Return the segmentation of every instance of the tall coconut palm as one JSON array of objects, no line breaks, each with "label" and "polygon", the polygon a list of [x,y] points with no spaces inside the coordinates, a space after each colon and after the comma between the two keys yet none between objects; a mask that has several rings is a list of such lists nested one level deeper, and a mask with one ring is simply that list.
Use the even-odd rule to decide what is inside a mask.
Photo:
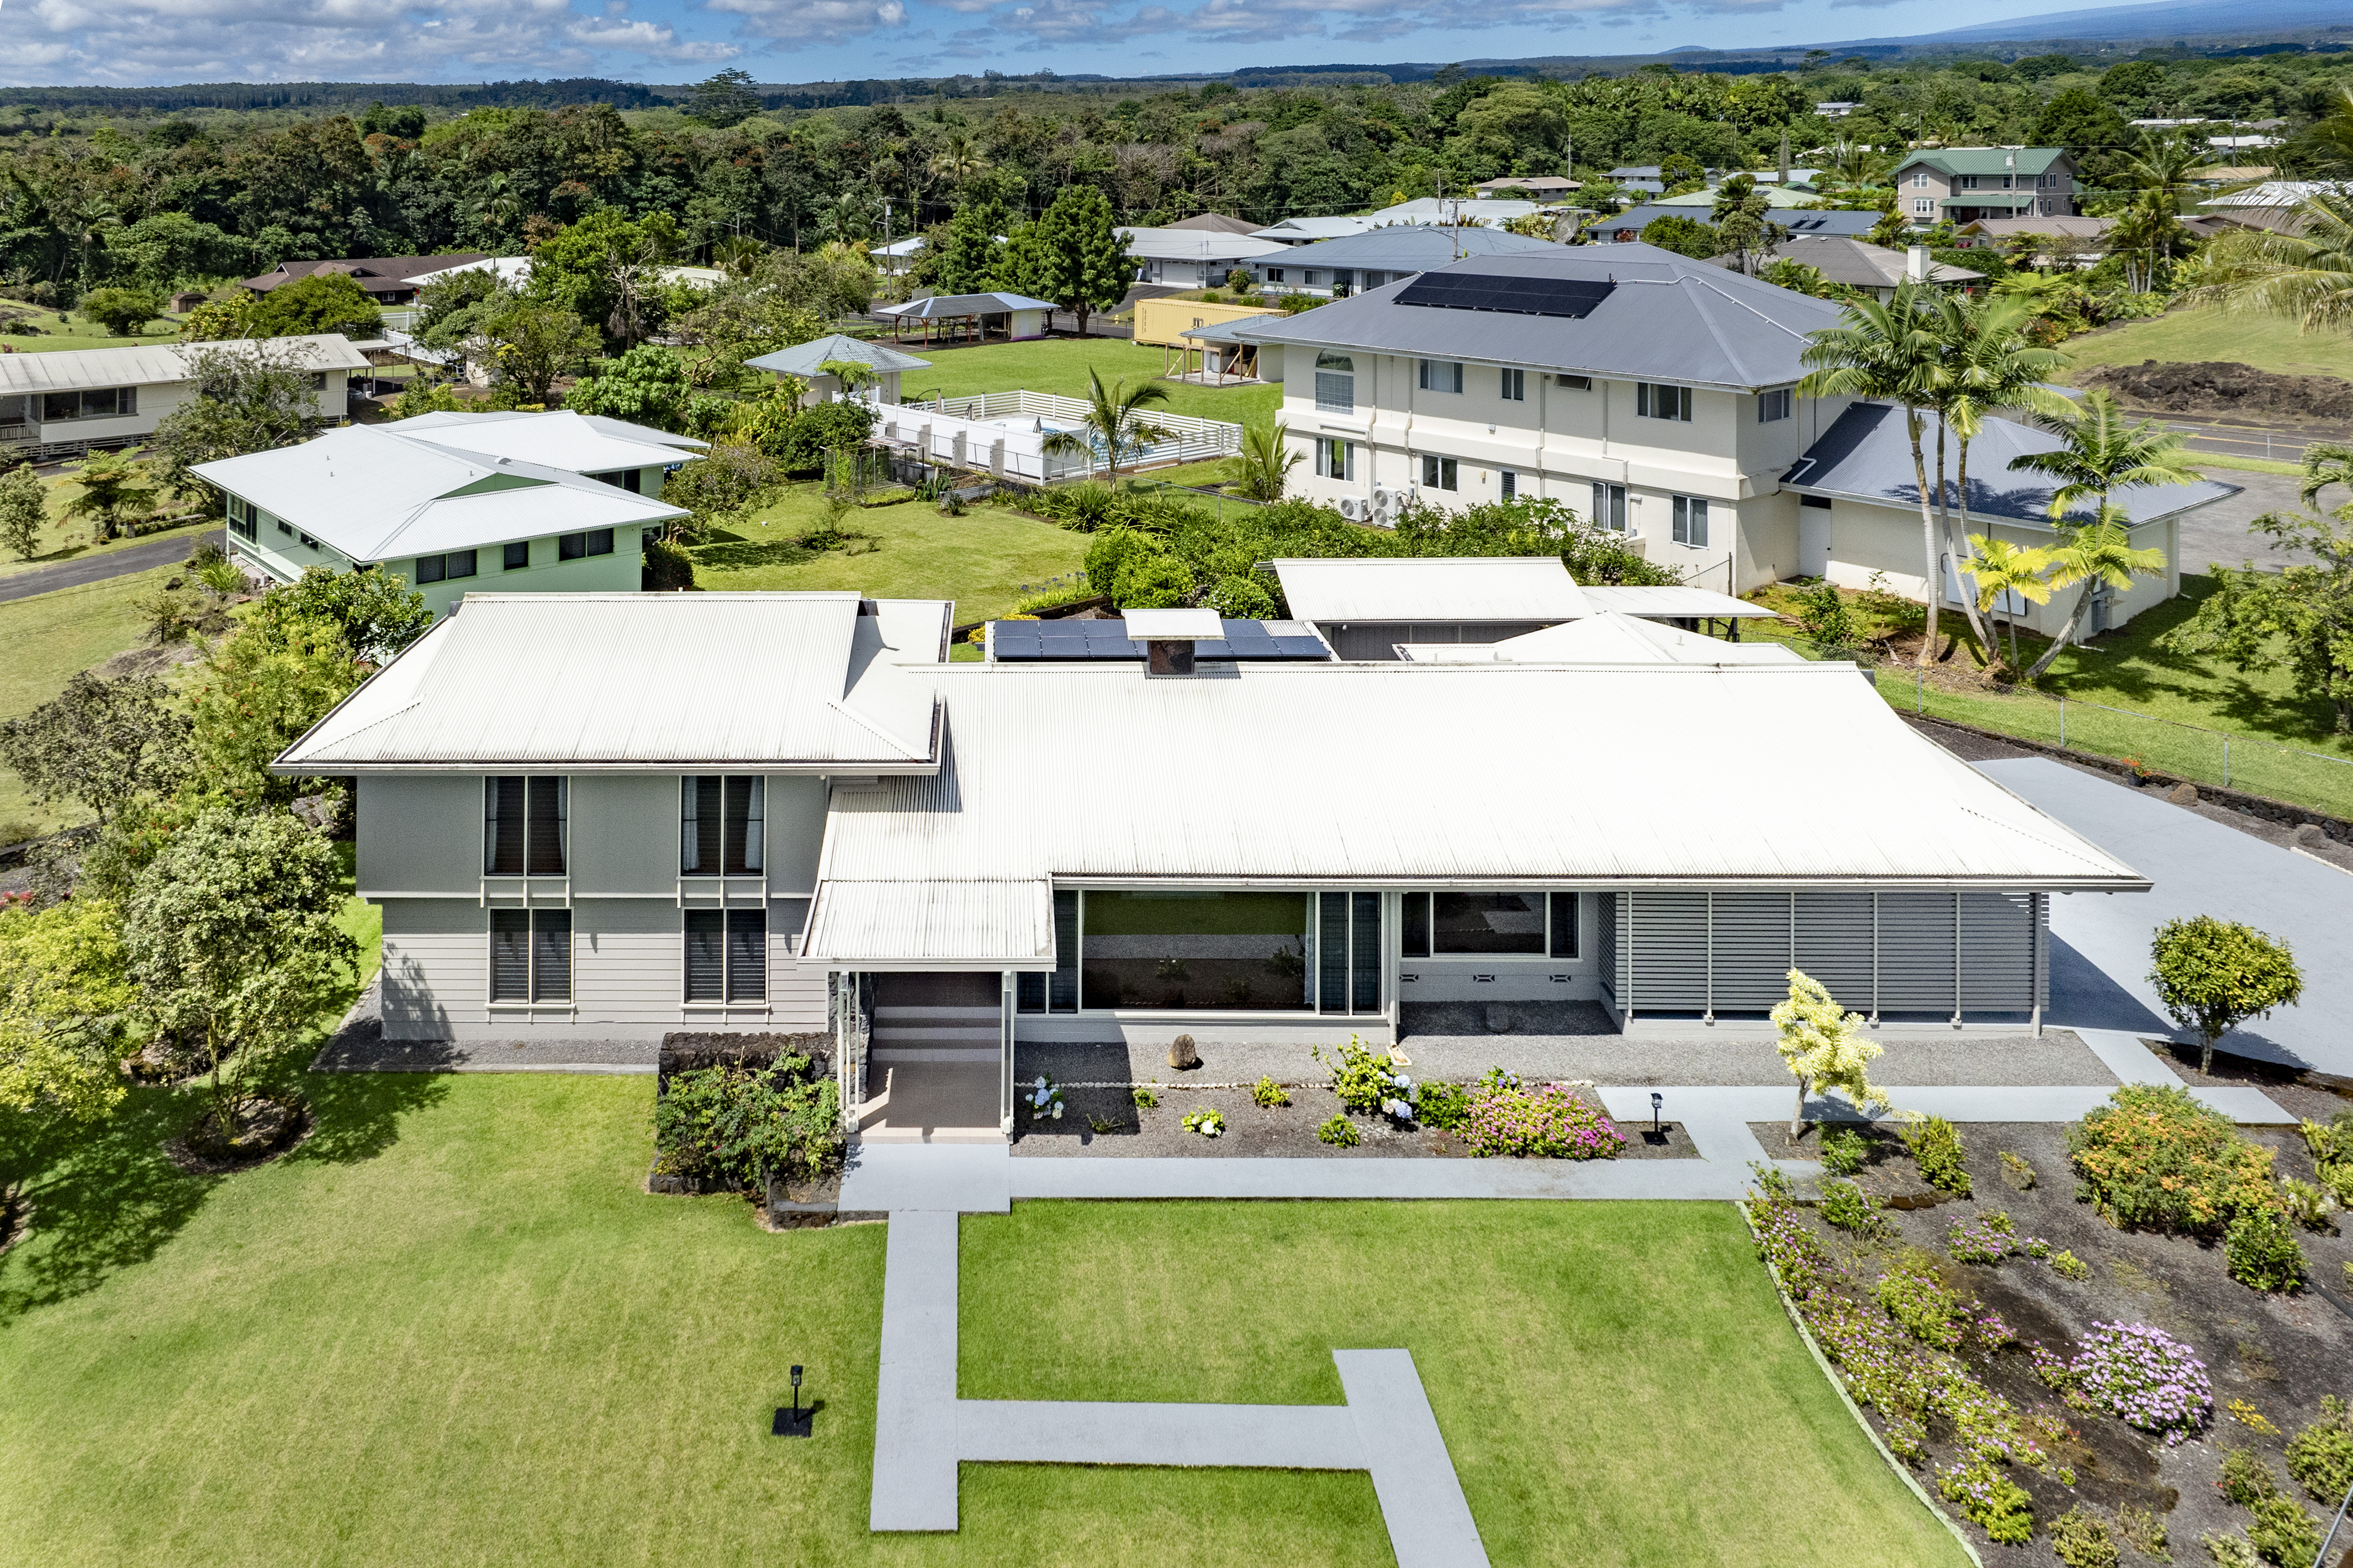
[{"label": "tall coconut palm", "polygon": [[1045,453],[1060,456],[1091,455],[1099,443],[1103,452],[1108,479],[1115,483],[1122,458],[1175,437],[1176,432],[1146,420],[1141,410],[1168,402],[1167,388],[1149,379],[1130,389],[1123,377],[1107,389],[1096,370],[1090,369],[1089,407],[1081,423],[1092,437],[1075,431],[1058,431],[1049,435],[1042,445]]},{"label": "tall coconut palm", "polygon": [[[2019,545],[1996,537],[1970,535],[1973,552],[1967,567],[1975,587],[1975,601],[1979,612],[1989,614],[2007,594],[2033,604],[2048,604],[2054,589],[2044,575],[2053,563],[2050,551]],[[2018,668],[2016,615],[2006,615],[2010,645],[2008,668],[2014,672]]]},{"label": "tall coconut palm", "polygon": [[2156,575],[2165,571],[2166,558],[2163,550],[2131,546],[2128,516],[2119,508],[2103,504],[2097,521],[2063,531],[2062,542],[2050,552],[2052,567],[2049,582],[2053,590],[2081,584],[2081,591],[2056,637],[2025,678],[2038,680],[2073,637],[2102,584],[2120,592],[2130,589],[2136,575]]},{"label": "tall coconut palm", "polygon": [[2191,300],[2295,321],[2305,332],[2353,327],[2353,194],[2317,191],[2298,207],[2299,230],[2295,234],[2240,229],[2215,237],[2202,258],[2205,282],[2190,292]]},{"label": "tall coconut palm", "polygon": [[1934,407],[1941,397],[1947,373],[1939,340],[1935,293],[1925,286],[1907,279],[1886,302],[1866,299],[1847,305],[1839,325],[1815,331],[1801,359],[1811,369],[1799,385],[1804,395],[1878,398],[1902,406],[1915,468],[1923,534],[1926,612],[1926,637],[1918,661],[1925,665],[1935,661],[1941,582],[1938,537],[1924,451],[1924,410]]},{"label": "tall coconut palm", "polygon": [[[1936,489],[1944,550],[1954,557],[1957,573],[1968,571],[1974,541],[1968,533],[1969,451],[1988,416],[2014,409],[2053,417],[2071,412],[2073,405],[2045,382],[2064,356],[2033,342],[2027,331],[2036,314],[2031,301],[2013,295],[1981,299],[1950,293],[1938,300],[1938,329],[1947,375],[1939,404]],[[1944,435],[1947,427],[1957,443],[1957,485],[1964,543],[1957,551],[1944,478]],[[1979,606],[1971,596],[1961,601],[1980,647],[1991,649]]]},{"label": "tall coconut palm", "polygon": [[2035,423],[2060,438],[2063,446],[2051,451],[2025,455],[2011,460],[2011,470],[2034,472],[2059,481],[2046,510],[2054,522],[2064,519],[2080,501],[2092,500],[2095,515],[2106,514],[2114,490],[2133,486],[2195,482],[2204,476],[2188,463],[2190,456],[2179,434],[2156,420],[2130,420],[2106,390],[2093,390],[2081,407],[2039,414]]}]

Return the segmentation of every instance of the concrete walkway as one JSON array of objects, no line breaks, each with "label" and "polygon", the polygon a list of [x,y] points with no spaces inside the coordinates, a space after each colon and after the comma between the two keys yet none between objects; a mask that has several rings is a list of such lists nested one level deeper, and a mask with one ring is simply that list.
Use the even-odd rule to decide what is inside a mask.
[{"label": "concrete walkway", "polygon": [[[968,1462],[1369,1470],[1399,1568],[1486,1568],[1488,1559],[1409,1352],[1400,1350],[1333,1351],[1347,1403],[1335,1406],[960,1400],[956,1395],[958,1216],[952,1210],[929,1208],[892,1212],[888,1239],[870,1529],[878,1531],[955,1531],[958,1526],[958,1465]],[[934,1155],[969,1153],[954,1146],[915,1146],[913,1152]]]},{"label": "concrete walkway", "polygon": [[2205,914],[2245,922],[2291,944],[2306,980],[2303,1001],[2224,1037],[2225,1047],[2246,1056],[2353,1077],[2353,1036],[2343,1025],[2353,1011],[2353,878],[2334,867],[2267,843],[2144,792],[2042,757],[1976,763],[1981,772],[2134,866],[2155,883],[2149,895],[2062,894],[2052,898],[2052,998],[2048,1021],[2076,1029],[2135,1030],[2163,1038],[2175,1033],[2147,977],[2151,933],[2168,919]]}]

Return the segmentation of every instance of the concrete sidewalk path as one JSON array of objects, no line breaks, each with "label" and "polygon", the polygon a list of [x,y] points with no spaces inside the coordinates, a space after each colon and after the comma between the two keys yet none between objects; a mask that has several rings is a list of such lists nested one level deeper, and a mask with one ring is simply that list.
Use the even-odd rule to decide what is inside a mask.
[{"label": "concrete sidewalk path", "polygon": [[955,1404],[958,1334],[957,1214],[925,1209],[892,1214],[887,1239],[870,1529],[876,1531],[955,1531],[957,1527],[957,1436],[953,1414]]},{"label": "concrete sidewalk path", "polygon": [[[1900,1106],[1957,1122],[2072,1122],[2108,1101],[2115,1086],[1957,1087],[1887,1085],[1883,1086]],[[1772,1089],[1683,1085],[1662,1089],[1662,1114],[1694,1128],[1694,1143],[1702,1148],[1698,1129],[1708,1123],[1787,1122],[1795,1105],[1794,1086]],[[2193,1089],[2195,1099],[2244,1124],[2294,1124],[2296,1120],[2255,1089]],[[1611,1117],[1628,1125],[1649,1120],[1649,1089],[1599,1089]],[[1810,1121],[1861,1121],[1868,1119],[1841,1098],[1809,1097],[1804,1118]],[[2142,1049],[2151,1065],[2157,1059]]]},{"label": "concrete sidewalk path", "polygon": [[843,1212],[873,1214],[917,1211],[1008,1213],[1011,1151],[1008,1143],[902,1143],[862,1140],[852,1143],[844,1170],[839,1205]]}]

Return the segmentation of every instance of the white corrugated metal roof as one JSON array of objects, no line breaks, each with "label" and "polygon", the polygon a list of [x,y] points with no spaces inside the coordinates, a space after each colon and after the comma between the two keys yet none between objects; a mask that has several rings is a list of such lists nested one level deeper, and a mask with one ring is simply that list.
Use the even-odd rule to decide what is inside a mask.
[{"label": "white corrugated metal roof", "polygon": [[818,889],[803,957],[870,968],[899,963],[967,963],[1050,968],[1055,956],[1050,884],[1042,879],[1014,881],[827,881]]},{"label": "white corrugated metal roof", "polygon": [[[186,358],[194,351],[232,352],[248,345],[233,341],[217,342],[143,344],[112,348],[0,354],[0,395],[78,389],[176,384],[192,379]],[[305,370],[369,369],[369,362],[342,334],[314,334],[260,341],[271,350],[299,354]]]},{"label": "white corrugated metal roof", "polygon": [[[620,421],[597,422],[573,411],[539,413],[431,413],[398,421],[389,430],[403,437],[432,433],[429,439],[465,450],[586,474],[674,464],[693,457],[674,446],[680,438]],[[642,430],[643,436],[623,433]]]},{"label": "white corrugated metal roof", "polygon": [[1582,591],[1592,613],[1612,612],[1630,616],[1672,618],[1774,618],[1777,612],[1712,589],[1687,585],[1588,585]]},{"label": "white corrugated metal roof", "polygon": [[1286,559],[1272,562],[1293,617],[1316,623],[1575,619],[1591,612],[1588,597],[1556,556],[1527,557],[1400,557]]},{"label": "white corrugated metal roof", "polygon": [[1799,654],[1786,644],[1765,642],[1737,643],[1690,632],[1636,616],[1611,612],[1560,624],[1490,644],[1398,645],[1401,658],[1419,663],[1680,664],[1715,665],[1804,662]]},{"label": "white corrugated metal roof", "polygon": [[[565,469],[465,449],[474,431],[447,429],[407,432],[407,420],[396,426],[353,426],[330,430],[306,443],[194,466],[193,473],[305,531],[354,562],[370,563],[592,529],[659,521],[688,515],[682,509]],[[638,453],[666,450],[632,445]]]},{"label": "white corrugated metal roof", "polygon": [[[946,715],[945,759],[938,774],[834,795],[820,881],[1357,885],[1588,883],[1956,885],[2132,889],[2147,885],[2132,869],[1910,730],[1845,664],[1589,667],[1379,663],[1243,668],[1218,678],[1151,679],[1133,667],[941,665],[905,673],[941,693]],[[1809,755],[1870,758],[1869,767],[1810,767],[1790,750],[1799,735]]]},{"label": "white corrugated metal roof", "polygon": [[[933,690],[905,663],[934,656],[935,644],[893,647],[883,618],[862,613],[857,593],[634,594],[477,594],[285,752],[279,765],[294,774],[399,769],[549,768],[864,773],[934,769],[937,756]],[[912,645],[936,634],[936,621],[907,612],[896,619]]]},{"label": "white corrugated metal roof", "polygon": [[863,363],[883,372],[929,368],[932,363],[900,352],[885,344],[855,339],[837,333],[746,360],[747,367],[773,373],[811,376],[822,374],[821,365],[831,361]]}]

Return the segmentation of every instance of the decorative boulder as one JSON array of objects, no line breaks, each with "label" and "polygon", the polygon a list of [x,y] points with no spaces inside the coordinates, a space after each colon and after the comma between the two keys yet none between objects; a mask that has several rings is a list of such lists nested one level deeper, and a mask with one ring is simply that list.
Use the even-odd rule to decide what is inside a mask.
[{"label": "decorative boulder", "polygon": [[1501,1005],[1491,1005],[1485,1006],[1484,1020],[1487,1030],[1492,1033],[1507,1033],[1513,1028],[1513,1016],[1509,1008]]},{"label": "decorative boulder", "polygon": [[2176,786],[2167,796],[2172,804],[2181,805],[2196,805],[2200,797],[2196,785],[2188,782],[2183,782]]},{"label": "decorative boulder", "polygon": [[1198,1068],[1201,1063],[1195,1042],[1189,1035],[1180,1034],[1172,1042],[1167,1052],[1167,1065],[1174,1069],[1186,1070]]}]

